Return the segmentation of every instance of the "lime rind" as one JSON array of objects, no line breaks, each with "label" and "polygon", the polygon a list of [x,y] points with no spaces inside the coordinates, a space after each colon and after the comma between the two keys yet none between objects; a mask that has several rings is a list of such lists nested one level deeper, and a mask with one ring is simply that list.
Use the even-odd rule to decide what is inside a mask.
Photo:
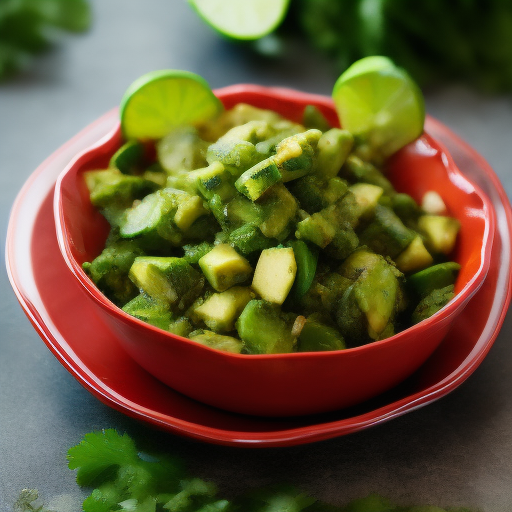
[{"label": "lime rind", "polygon": [[231,39],[244,40],[254,40],[262,38],[272,32],[280,25],[287,13],[290,0],[189,0],[190,4],[204,21],[222,35]]},{"label": "lime rind", "polygon": [[341,75],[335,84],[332,94],[341,123],[344,127],[379,151],[382,156],[387,157],[419,137],[423,131],[425,116],[425,105],[422,93],[416,84],[403,69],[396,67],[388,57],[372,56],[357,61]]},{"label": "lime rind", "polygon": [[188,124],[195,124],[215,118],[223,109],[222,103],[214,94],[206,81],[200,76],[190,72],[178,70],[159,70],[144,75],[132,83],[124,94],[120,106],[121,129],[124,137],[129,140],[134,139],[141,140],[158,139],[164,136],[177,126]]}]

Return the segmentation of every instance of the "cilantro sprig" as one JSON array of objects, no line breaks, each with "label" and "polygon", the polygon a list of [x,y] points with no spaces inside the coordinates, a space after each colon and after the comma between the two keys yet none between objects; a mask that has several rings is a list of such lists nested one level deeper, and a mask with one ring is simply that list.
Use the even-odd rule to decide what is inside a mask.
[{"label": "cilantro sprig", "polygon": [[86,434],[80,443],[68,450],[68,467],[76,471],[77,483],[83,487],[95,487],[83,503],[83,512],[298,512],[470,512],[466,509],[444,509],[430,506],[414,507],[401,507],[380,496],[373,495],[353,501],[343,507],[336,507],[319,501],[293,488],[285,487],[272,487],[252,492],[231,500],[219,498],[216,485],[201,479],[189,477],[181,461],[165,454],[151,455],[139,452],[133,439],[112,429]]}]

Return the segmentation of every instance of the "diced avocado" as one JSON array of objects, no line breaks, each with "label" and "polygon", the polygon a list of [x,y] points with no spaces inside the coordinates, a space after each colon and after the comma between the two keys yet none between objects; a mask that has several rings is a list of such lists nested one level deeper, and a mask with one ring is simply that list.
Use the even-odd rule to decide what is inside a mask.
[{"label": "diced avocado", "polygon": [[191,332],[188,336],[191,340],[211,348],[235,354],[240,354],[244,347],[243,342],[236,338],[229,336],[223,335],[210,331],[201,329]]},{"label": "diced avocado", "polygon": [[376,252],[385,256],[395,257],[403,251],[412,241],[417,236],[414,232],[405,226],[397,215],[389,208],[378,204],[375,209],[374,219],[363,231],[360,235],[360,241],[362,245],[366,245]]},{"label": "diced avocado", "polygon": [[352,228],[356,228],[358,226],[361,215],[361,211],[357,203],[355,195],[349,190],[346,191],[348,192],[335,202],[324,208],[320,212],[324,218],[330,222],[333,226],[337,228],[348,223]]},{"label": "diced avocado", "polygon": [[140,290],[157,301],[166,304],[174,311],[184,311],[200,294],[204,285],[204,279],[199,272],[192,267],[184,258],[143,256],[135,259],[130,269],[129,277]]},{"label": "diced avocado", "polygon": [[353,228],[351,227],[349,223],[345,223],[343,226],[339,226],[332,240],[324,249],[326,255],[334,259],[341,260],[345,259],[356,250],[359,245],[359,239]]},{"label": "diced avocado", "polygon": [[394,211],[406,226],[411,228],[416,229],[418,219],[422,212],[419,206],[416,202],[410,195],[403,193],[396,193],[391,198],[391,206]]},{"label": "diced avocado", "polygon": [[294,251],[292,247],[276,247],[263,250],[260,255],[255,269],[252,284],[252,288],[263,299],[269,302],[278,304],[282,304],[286,298],[294,282],[297,270],[297,265],[295,260]]},{"label": "diced avocado", "polygon": [[291,223],[294,219],[298,209],[298,205],[296,200],[283,183],[278,183],[269,190],[258,202],[261,207],[264,221],[258,226],[266,237],[282,240],[288,236]]},{"label": "diced avocado", "polygon": [[252,269],[249,263],[244,257],[237,253],[235,249],[227,244],[219,244],[201,258],[198,263],[205,276],[212,287],[217,291],[224,291],[234,285],[243,283],[249,279],[252,274]]},{"label": "diced avocado", "polygon": [[304,109],[302,119],[302,123],[304,127],[308,128],[313,128],[318,129],[324,132],[330,129],[332,127],[321,111],[316,106],[312,105],[307,105]]},{"label": "diced avocado", "polygon": [[125,143],[117,150],[111,158],[109,163],[109,167],[117,168],[121,173],[130,175],[138,173],[143,162],[145,153],[145,149],[143,144],[137,141],[132,140]]},{"label": "diced avocado", "polygon": [[413,312],[411,318],[413,324],[419,323],[419,322],[430,317],[444,307],[455,296],[454,289],[454,285],[449,285],[443,288],[433,290],[421,300]]},{"label": "diced avocado", "polygon": [[248,255],[256,251],[260,251],[274,246],[278,243],[275,239],[267,238],[256,225],[249,224],[244,224],[231,232],[228,239],[230,244],[237,248],[242,254]]},{"label": "diced avocado", "polygon": [[307,319],[299,335],[297,345],[298,351],[302,352],[313,351],[323,351],[342,350],[346,348],[345,340],[338,330],[317,321],[311,317]]},{"label": "diced avocado", "polygon": [[185,316],[181,316],[171,321],[168,327],[168,331],[178,336],[187,337],[193,329],[192,325],[189,319]]},{"label": "diced avocado", "polygon": [[206,199],[210,199],[214,194],[218,194],[224,202],[234,196],[236,192],[233,182],[233,178],[229,171],[227,171],[222,163],[218,162],[213,162],[207,167],[201,170],[201,172],[195,171],[190,171],[196,175],[198,192]]},{"label": "diced avocado", "polygon": [[444,288],[455,283],[459,271],[461,267],[457,262],[445,262],[427,268],[411,275],[407,278],[407,282],[410,288],[421,297],[423,297],[429,294],[435,289]]},{"label": "diced avocado", "polygon": [[390,181],[384,176],[382,172],[369,162],[364,161],[356,155],[352,154],[347,157],[347,158],[340,174],[344,177],[353,182],[362,182],[372,184],[381,187],[386,194],[394,194],[394,188]]},{"label": "diced avocado", "polygon": [[206,157],[209,163],[219,162],[235,176],[238,177],[245,171],[257,163],[261,159],[256,150],[256,146],[251,142],[227,136],[208,146]]},{"label": "diced avocado", "polygon": [[416,236],[406,249],[395,258],[395,263],[397,267],[401,272],[406,273],[418,271],[431,265],[434,261],[427,249],[426,249],[420,236]]},{"label": "diced avocado", "polygon": [[451,217],[438,215],[423,215],[418,220],[418,229],[425,235],[427,245],[433,252],[447,255],[451,253],[454,248],[460,227],[460,222],[456,219]]},{"label": "diced avocado", "polygon": [[156,144],[157,156],[158,160],[161,165],[167,172],[172,173],[176,171],[183,171],[201,168],[206,165],[205,155],[207,143],[200,138],[196,129],[190,126],[180,126],[173,130]]},{"label": "diced avocado", "polygon": [[379,261],[381,257],[374,253],[363,248],[356,251],[347,258],[339,268],[339,273],[346,278],[355,281],[360,277],[362,273],[374,267]]},{"label": "diced avocado", "polygon": [[232,226],[239,226],[248,223],[258,225],[264,220],[264,213],[261,205],[252,201],[240,194],[236,194],[225,206],[223,214]]},{"label": "diced avocado", "polygon": [[290,188],[292,193],[298,200],[302,209],[311,214],[318,212],[329,205],[334,203],[343,197],[346,193],[348,189],[348,185],[346,181],[337,177],[324,181],[320,180],[316,175],[307,175],[291,183]]},{"label": "diced avocado", "polygon": [[348,189],[354,194],[359,212],[359,217],[366,218],[373,213],[384,191],[381,187],[366,183],[356,183]]},{"label": "diced avocado", "polygon": [[273,125],[275,133],[269,137],[257,143],[255,147],[258,154],[260,155],[261,159],[271,157],[269,156],[275,155],[277,145],[284,139],[295,134],[303,132],[304,127],[286,120],[287,121],[281,121]]},{"label": "diced avocado", "polygon": [[294,315],[284,315],[277,305],[261,300],[251,300],[246,306],[239,317],[236,323],[236,327],[240,337],[245,342],[247,350],[251,353],[258,354],[288,353],[293,351],[296,343],[296,338],[292,333],[292,329],[294,321]]},{"label": "diced avocado", "polygon": [[321,248],[325,248],[334,238],[336,234],[336,228],[320,213],[314,213],[314,214],[301,221],[297,225],[297,230],[295,234],[297,238],[309,241]]},{"label": "diced avocado", "polygon": [[421,203],[421,207],[426,214],[437,215],[442,215],[446,214],[447,210],[445,203],[440,195],[435,191],[432,190],[425,193],[422,198]]},{"label": "diced avocado", "polygon": [[232,331],[236,320],[249,301],[254,298],[254,295],[249,287],[244,287],[234,286],[224,292],[211,294],[202,304],[194,309],[194,316],[203,321],[207,327],[216,332],[222,333]]},{"label": "diced avocado", "polygon": [[279,170],[283,182],[285,182],[299,178],[312,171],[316,147],[322,134],[321,130],[312,129],[293,135],[282,140],[276,147],[276,155],[272,158]]},{"label": "diced avocado", "polygon": [[171,312],[163,303],[155,300],[149,296],[143,293],[141,293],[133,299],[123,306],[122,310],[134,317],[162,329],[167,330],[171,322]]},{"label": "diced avocado", "polygon": [[114,204],[119,207],[124,208],[128,207],[136,199],[140,199],[157,188],[156,184],[139,176],[132,176],[123,174],[117,169],[112,168],[104,170],[95,170],[84,172],[84,178],[90,193],[91,203],[95,206],[101,208],[110,207]]},{"label": "diced avocado", "polygon": [[368,324],[366,316],[360,308],[355,293],[355,283],[346,288],[339,298],[335,312],[335,317],[338,328],[349,346],[355,346],[367,343],[371,340],[368,334]]},{"label": "diced avocado", "polygon": [[199,217],[209,214],[209,210],[206,209],[203,204],[203,200],[197,195],[191,195],[193,196],[185,197],[179,201],[177,209],[173,219],[174,223],[182,232],[186,233],[192,225]]},{"label": "diced avocado", "polygon": [[324,179],[328,179],[337,176],[344,163],[351,151],[354,143],[354,139],[351,133],[346,130],[336,128],[332,128],[321,136],[318,142],[315,169],[315,174]]},{"label": "diced avocado", "polygon": [[296,301],[301,298],[309,289],[314,280],[317,267],[318,255],[318,251],[311,249],[306,242],[299,240],[294,240],[287,243],[293,250],[297,267],[296,276],[290,293]]},{"label": "diced avocado", "polygon": [[199,261],[202,257],[213,249],[213,244],[207,242],[203,242],[193,245],[194,244],[183,245],[184,254],[184,258],[188,263],[195,264]]},{"label": "diced avocado", "polygon": [[260,162],[243,173],[235,182],[235,186],[238,191],[253,201],[254,201],[261,197],[268,189],[281,180],[281,175],[277,166],[272,158],[269,158]]},{"label": "diced avocado", "polygon": [[136,257],[144,254],[138,244],[133,241],[126,241],[122,240],[113,243],[105,248],[100,255],[95,258],[91,263],[84,263],[83,267],[85,271],[96,284],[101,291],[114,302],[119,305],[123,305],[137,295],[137,289],[133,284],[128,277],[128,273],[132,264]]},{"label": "diced avocado", "polygon": [[334,312],[339,299],[344,292],[352,283],[349,279],[336,272],[329,272],[319,278],[316,288],[316,291],[320,298],[322,306],[322,310],[330,313]]}]

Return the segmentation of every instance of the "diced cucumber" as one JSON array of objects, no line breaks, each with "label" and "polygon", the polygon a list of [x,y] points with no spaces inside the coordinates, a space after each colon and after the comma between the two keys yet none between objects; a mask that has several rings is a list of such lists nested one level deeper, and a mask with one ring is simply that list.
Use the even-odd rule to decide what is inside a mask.
[{"label": "diced cucumber", "polygon": [[141,169],[145,154],[145,148],[143,144],[135,140],[131,140],[122,145],[114,154],[111,158],[109,163],[109,167],[119,169],[120,172],[128,175],[137,174]]},{"label": "diced cucumber", "polygon": [[178,171],[197,169],[206,165],[205,155],[207,143],[200,138],[195,128],[188,126],[182,126],[175,129],[159,141],[156,146],[158,161],[165,170],[170,173]]},{"label": "diced cucumber", "polygon": [[411,228],[416,229],[418,218],[422,213],[420,207],[410,195],[403,193],[396,193],[391,198],[391,206],[395,212],[406,226]]},{"label": "diced cucumber", "polygon": [[205,276],[212,287],[217,291],[224,291],[234,285],[243,283],[249,279],[252,274],[252,269],[248,261],[238,253],[229,244],[219,244],[199,260],[199,265]]},{"label": "diced cucumber", "polygon": [[346,348],[345,340],[338,330],[317,321],[312,318],[308,318],[305,323],[299,335],[297,345],[298,351],[302,352],[313,351],[323,351],[342,350]]},{"label": "diced cucumber", "polygon": [[165,330],[167,330],[171,322],[171,312],[163,303],[156,301],[148,295],[141,293],[129,302],[122,308],[125,312],[138,319]]},{"label": "diced cucumber", "polygon": [[282,304],[286,298],[294,282],[297,270],[297,266],[293,248],[289,247],[276,247],[263,250],[261,253],[256,266],[252,283],[253,290],[263,299],[269,302],[278,304]]},{"label": "diced cucumber", "polygon": [[211,294],[202,304],[194,309],[194,316],[203,321],[209,329],[219,333],[232,331],[236,320],[249,301],[254,298],[254,295],[249,287],[244,287],[234,286],[224,292]]},{"label": "diced cucumber", "polygon": [[234,175],[238,177],[245,171],[257,163],[261,158],[256,150],[256,146],[252,143],[248,141],[226,137],[220,139],[208,147],[206,158],[209,163],[219,162]]},{"label": "diced cucumber", "polygon": [[336,128],[332,128],[321,136],[318,142],[315,169],[315,174],[324,179],[328,179],[337,176],[353,147],[354,139],[351,133],[346,130]]},{"label": "diced cucumber", "polygon": [[250,353],[257,354],[265,354],[288,353],[293,351],[296,343],[296,337],[292,335],[292,330],[294,319],[292,316],[282,314],[278,306],[262,300],[251,300],[246,306],[239,317],[236,323],[236,327],[240,337],[245,343],[247,349]]},{"label": "diced cucumber", "polygon": [[302,209],[311,214],[318,212],[324,208],[336,202],[346,194],[348,189],[348,185],[346,181],[337,177],[324,181],[320,180],[316,175],[307,175],[293,182],[290,186],[291,191],[298,200]]},{"label": "diced cucumber", "polygon": [[236,191],[233,182],[232,175],[227,171],[222,163],[218,162],[214,162],[200,172],[196,171],[191,171],[191,175],[193,172],[197,178],[197,190],[204,198],[208,200],[215,194],[219,195],[223,201],[230,199],[235,195]]},{"label": "diced cucumber", "polygon": [[374,219],[364,230],[360,235],[360,240],[361,244],[366,245],[376,252],[394,258],[404,250],[412,241],[416,237],[416,233],[405,226],[398,216],[389,208],[378,204],[375,209]]},{"label": "diced cucumber", "polygon": [[211,331],[201,329],[191,332],[188,336],[191,340],[214,349],[236,354],[240,354],[244,347],[243,342],[234,337],[218,334]]},{"label": "diced cucumber", "polygon": [[339,226],[332,241],[325,247],[325,254],[332,258],[340,261],[345,259],[356,250],[359,245],[359,238],[349,223],[345,223],[343,226]]},{"label": "diced cucumber", "polygon": [[460,268],[460,264],[453,262],[445,262],[427,268],[409,276],[407,279],[408,284],[421,298],[429,294],[435,289],[444,288],[455,283]]},{"label": "diced cucumber", "polygon": [[195,264],[199,261],[202,257],[213,249],[213,244],[206,242],[202,242],[194,245],[191,244],[183,246],[184,254],[184,258],[188,263]]},{"label": "diced cucumber", "polygon": [[204,280],[200,273],[191,266],[184,258],[143,256],[135,258],[129,272],[129,277],[140,290],[155,300],[167,305],[174,311],[184,311],[200,294],[204,285]]},{"label": "diced cucumber", "polygon": [[344,177],[353,182],[362,182],[372,184],[381,187],[386,194],[394,194],[394,188],[390,181],[375,166],[368,162],[364,161],[356,155],[352,154],[347,157],[347,158],[340,174]]},{"label": "diced cucumber", "polygon": [[192,332],[193,328],[191,323],[189,319],[185,316],[181,316],[176,319],[171,321],[168,327],[168,331],[179,336],[186,337]]},{"label": "diced cucumber", "polygon": [[235,186],[238,191],[253,201],[254,201],[261,197],[268,189],[281,180],[281,174],[273,158],[269,158],[260,162],[246,171],[239,177],[235,183]]},{"label": "diced cucumber", "polygon": [[451,217],[438,215],[423,215],[418,220],[418,229],[425,235],[426,239],[427,247],[431,249],[434,253],[440,253],[448,256],[454,249],[458,233],[460,229],[460,222],[456,219]]},{"label": "diced cucumber", "polygon": [[406,249],[395,258],[395,264],[400,271],[404,273],[415,272],[423,269],[433,264],[434,261],[431,255],[425,247],[422,239],[420,236],[416,236],[412,242],[408,245]]}]

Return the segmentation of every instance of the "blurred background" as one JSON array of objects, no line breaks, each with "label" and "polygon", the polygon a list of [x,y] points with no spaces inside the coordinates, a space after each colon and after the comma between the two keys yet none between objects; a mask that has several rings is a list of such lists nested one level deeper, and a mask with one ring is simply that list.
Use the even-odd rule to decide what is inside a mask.
[{"label": "blurred background", "polygon": [[[425,0],[412,3],[404,0],[292,0],[287,17],[276,32],[257,42],[238,43],[222,37],[204,23],[185,0],[0,0],[0,229],[3,249],[11,205],[24,182],[44,159],[91,122],[117,105],[129,84],[145,72],[166,68],[186,69],[202,75],[213,88],[241,82],[283,86],[329,95],[336,78],[353,60],[368,54],[387,54],[411,72],[424,89],[428,113],[445,124],[482,154],[498,175],[510,198],[512,194],[512,3],[504,0]],[[0,511],[9,511],[22,487],[37,487],[48,500],[64,493],[79,494],[64,459],[67,448],[92,429],[112,427],[142,436],[151,435],[182,456],[201,477],[215,480],[228,492],[284,479],[335,505],[376,491],[400,503],[427,503],[492,512],[512,511],[512,411],[509,336],[512,332],[510,314],[488,358],[463,386],[433,405],[359,434],[311,445],[286,449],[244,450],[207,445],[156,432],[106,407],[79,385],[53,357],[24,316],[3,270],[0,274]]]}]

